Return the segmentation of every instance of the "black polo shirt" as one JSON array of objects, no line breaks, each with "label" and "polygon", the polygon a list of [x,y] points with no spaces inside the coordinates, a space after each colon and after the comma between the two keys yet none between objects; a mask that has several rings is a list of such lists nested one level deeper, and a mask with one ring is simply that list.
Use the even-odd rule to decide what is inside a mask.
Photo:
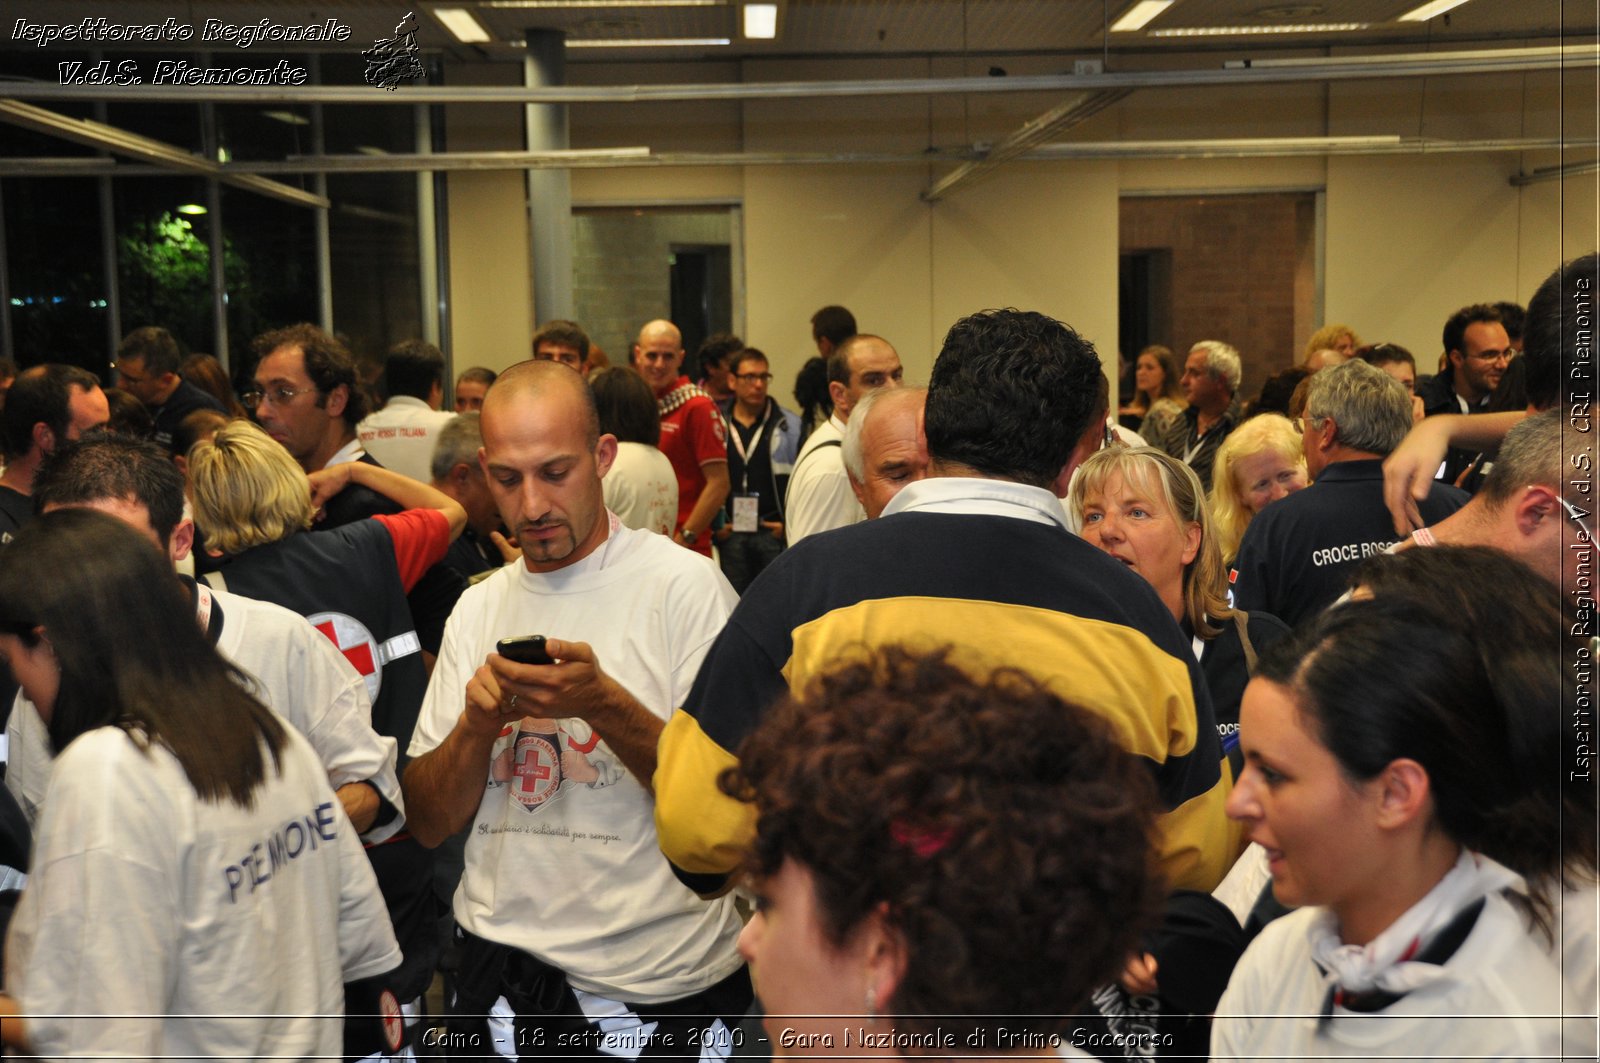
[{"label": "black polo shirt", "polygon": [[[1236,608],[1270,613],[1296,628],[1337,599],[1346,590],[1350,575],[1363,559],[1383,551],[1398,539],[1383,497],[1382,460],[1354,460],[1327,465],[1313,485],[1267,506],[1254,517],[1246,532],[1230,575]],[[1436,481],[1418,507],[1426,524],[1434,524],[1463,506],[1470,496],[1455,488]]]}]

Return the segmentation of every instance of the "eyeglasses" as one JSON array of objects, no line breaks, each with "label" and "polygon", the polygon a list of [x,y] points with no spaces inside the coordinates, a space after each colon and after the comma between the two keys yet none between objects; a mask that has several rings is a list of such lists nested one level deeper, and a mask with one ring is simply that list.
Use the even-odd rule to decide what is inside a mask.
[{"label": "eyeglasses", "polygon": [[759,381],[763,382],[770,381],[774,375],[769,372],[762,373],[745,373],[735,374],[737,380],[748,382],[755,382]]},{"label": "eyeglasses", "polygon": [[1568,517],[1580,529],[1580,542],[1594,542],[1594,531],[1583,519],[1587,514],[1580,510],[1565,498],[1563,496],[1560,500],[1562,506]]},{"label": "eyeglasses", "polygon": [[254,410],[264,401],[272,405],[280,407],[287,405],[300,395],[310,393],[315,393],[318,389],[314,387],[304,388],[291,388],[284,385],[267,389],[253,388],[240,394],[240,401],[247,409]]}]

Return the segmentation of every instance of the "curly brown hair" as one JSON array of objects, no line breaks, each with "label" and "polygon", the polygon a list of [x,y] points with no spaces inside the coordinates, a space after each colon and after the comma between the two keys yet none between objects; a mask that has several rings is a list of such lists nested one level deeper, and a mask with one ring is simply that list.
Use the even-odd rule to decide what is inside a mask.
[{"label": "curly brown hair", "polygon": [[812,871],[823,930],[837,946],[880,904],[905,947],[905,974],[884,1009],[903,1031],[932,1033],[954,1016],[971,1016],[975,1030],[1002,1024],[1046,1035],[1062,1031],[1093,990],[1118,973],[1164,891],[1153,857],[1156,798],[1149,775],[1121,748],[1108,724],[1088,710],[1066,702],[1020,671],[1007,668],[976,680],[948,662],[948,649],[925,657],[890,646],[818,678],[801,696],[782,701],[740,747],[738,764],[719,780],[724,793],[757,804],[759,819],[747,870],[765,878],[791,858]]}]

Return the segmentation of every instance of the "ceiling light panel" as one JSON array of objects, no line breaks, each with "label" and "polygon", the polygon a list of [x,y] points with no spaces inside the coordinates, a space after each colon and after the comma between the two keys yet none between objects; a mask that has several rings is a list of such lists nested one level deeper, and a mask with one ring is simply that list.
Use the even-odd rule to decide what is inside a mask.
[{"label": "ceiling light panel", "polygon": [[1430,0],[1430,1],[1400,15],[1397,20],[1403,22],[1416,22],[1425,21],[1465,4],[1468,0]]},{"label": "ceiling light panel", "polygon": [[1155,37],[1199,37],[1265,35],[1347,32],[1369,29],[1372,24],[1363,22],[1337,23],[1262,24],[1231,26],[1198,26],[1149,30],[1149,35]]},{"label": "ceiling light panel", "polygon": [[1139,0],[1125,11],[1110,27],[1112,32],[1135,32],[1142,29],[1172,6],[1174,0]]},{"label": "ceiling light panel", "polygon": [[430,9],[433,16],[442,24],[462,43],[479,43],[491,41],[490,35],[480,22],[465,8],[436,8]]},{"label": "ceiling light panel", "polygon": [[778,7],[776,3],[745,3],[743,7],[742,14],[743,34],[745,38],[771,40],[777,37]]}]

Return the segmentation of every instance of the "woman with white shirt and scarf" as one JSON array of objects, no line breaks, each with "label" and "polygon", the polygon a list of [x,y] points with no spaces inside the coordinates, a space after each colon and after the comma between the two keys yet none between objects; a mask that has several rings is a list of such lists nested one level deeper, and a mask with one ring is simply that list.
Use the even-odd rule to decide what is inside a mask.
[{"label": "woman with white shirt and scarf", "polygon": [[[1577,844],[1577,826],[1594,824],[1593,786],[1562,790],[1563,728],[1575,696],[1561,673],[1576,658],[1564,650],[1559,608],[1531,575],[1507,602],[1509,586],[1487,580],[1466,594],[1498,595],[1502,623],[1462,624],[1463,610],[1443,598],[1397,593],[1341,606],[1266,655],[1244,698],[1240,725],[1246,764],[1227,807],[1266,852],[1277,900],[1300,909],[1269,925],[1243,956],[1220,1003],[1213,1029],[1213,1058],[1422,1056],[1537,1057],[1562,1052],[1563,973],[1551,954],[1560,915],[1548,900],[1529,902],[1522,878],[1535,898],[1550,898],[1574,863],[1562,842]],[[1594,866],[1592,837],[1577,865]]]}]

